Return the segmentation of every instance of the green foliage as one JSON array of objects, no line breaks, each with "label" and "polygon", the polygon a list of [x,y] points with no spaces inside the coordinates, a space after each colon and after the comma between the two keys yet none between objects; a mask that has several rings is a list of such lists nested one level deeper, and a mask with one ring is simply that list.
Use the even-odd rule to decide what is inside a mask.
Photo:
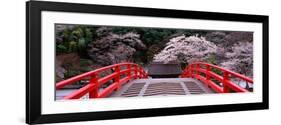
[{"label": "green foliage", "polygon": [[81,67],[86,66],[92,65],[93,64],[91,60],[87,59],[80,59],[80,65]]},{"label": "green foliage", "polygon": [[[95,31],[95,28],[93,28],[86,26],[82,26],[78,25],[70,28],[65,28],[62,32],[58,33],[56,37],[58,37],[56,42],[57,44],[56,46],[58,53],[70,53],[77,52],[78,54],[85,53],[87,45],[92,41],[94,36],[97,36],[92,32]],[[61,40],[62,38],[62,42],[58,42],[58,40]]]},{"label": "green foliage", "polygon": [[67,78],[68,78],[81,74],[81,72],[77,70],[68,70],[64,73],[64,77]]},{"label": "green foliage", "polygon": [[177,57],[182,69],[186,69],[185,68],[188,64],[188,59],[187,61],[185,57],[184,59],[185,55],[183,53],[179,53],[177,56]]},{"label": "green foliage", "polygon": [[216,55],[214,54],[212,55],[210,55],[206,60],[206,62],[212,64],[216,65],[217,63]]},{"label": "green foliage", "polygon": [[57,45],[56,48],[56,52],[59,53],[66,53],[67,51],[67,47],[63,46],[65,45],[59,44],[61,45]]},{"label": "green foliage", "polygon": [[79,70],[82,72],[88,72],[94,70],[92,68],[88,67],[83,67]]},{"label": "green foliage", "polygon": [[[216,56],[215,54],[211,55],[210,54],[209,59],[208,57],[205,61],[208,63],[212,64],[217,65],[217,61]],[[223,75],[223,72],[220,72],[222,71],[216,68],[211,68],[211,72],[212,71],[217,74],[219,75]]]},{"label": "green foliage", "polygon": [[116,34],[125,34],[129,32],[136,32],[136,28],[124,27],[112,27],[112,32]]},{"label": "green foliage", "polygon": [[85,49],[87,45],[86,40],[83,38],[81,38],[79,39],[77,45],[78,43],[77,47],[79,51],[83,51],[83,49]]},{"label": "green foliage", "polygon": [[223,72],[221,70],[214,68],[210,69],[215,73],[221,76],[223,75]]},{"label": "green foliage", "polygon": [[147,62],[151,62],[153,59],[154,55],[159,53],[162,49],[160,45],[154,44],[155,45],[151,45],[148,49],[146,53]]},{"label": "green foliage", "polygon": [[211,78],[211,82],[212,81],[216,84],[220,86],[222,86],[220,84],[221,82],[214,78]]},{"label": "green foliage", "polygon": [[80,71],[83,72],[88,72],[94,69],[91,68],[91,65],[93,65],[93,62],[91,60],[87,59],[80,59],[79,64],[80,62]]},{"label": "green foliage", "polygon": [[138,51],[134,53],[133,56],[135,62],[139,64],[144,63],[148,62],[147,61],[146,56],[145,55],[147,54],[141,51]]},{"label": "green foliage", "polygon": [[69,47],[68,45],[68,52],[75,52],[77,49],[77,43],[74,41],[72,41],[68,43]]},{"label": "green foliage", "polygon": [[161,42],[163,45],[163,40],[164,40],[176,32],[176,30],[170,29],[172,30],[158,29],[154,29],[150,28],[152,29],[142,29],[144,30],[144,34],[141,37],[141,38],[147,46],[150,46],[154,44],[159,44]]}]

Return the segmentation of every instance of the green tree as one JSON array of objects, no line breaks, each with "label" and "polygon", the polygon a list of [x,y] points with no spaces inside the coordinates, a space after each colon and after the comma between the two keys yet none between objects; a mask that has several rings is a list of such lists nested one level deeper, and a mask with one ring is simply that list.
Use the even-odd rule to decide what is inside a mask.
[{"label": "green tree", "polygon": [[84,26],[76,25],[78,26],[71,27],[67,27],[61,32],[57,34],[56,42],[56,46],[58,54],[63,53],[69,53],[76,52],[81,55],[85,55],[87,45],[94,39],[92,38],[96,35],[92,32],[96,29],[94,29],[88,26]]}]

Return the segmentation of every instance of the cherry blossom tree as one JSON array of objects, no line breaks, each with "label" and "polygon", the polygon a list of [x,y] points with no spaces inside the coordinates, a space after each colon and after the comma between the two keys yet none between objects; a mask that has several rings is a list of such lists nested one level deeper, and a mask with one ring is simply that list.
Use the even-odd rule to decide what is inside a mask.
[{"label": "cherry blossom tree", "polygon": [[232,50],[227,52],[226,51],[225,56],[227,59],[222,62],[221,65],[222,66],[230,70],[246,75],[250,77],[252,77],[253,63],[253,44],[249,42],[240,42],[236,44],[230,49]]},{"label": "cherry blossom tree", "polygon": [[140,39],[140,35],[136,33],[130,32],[129,32],[125,34],[115,34],[111,32],[111,29],[105,27],[101,27],[96,31],[98,36],[102,38],[96,40],[92,42],[88,45],[88,53],[89,55],[95,63],[103,65],[109,65],[117,63],[124,62],[131,60],[132,60],[133,56],[134,53],[138,50],[142,50],[146,48],[146,46]]},{"label": "cherry blossom tree", "polygon": [[162,62],[167,63],[176,61],[178,62],[185,63],[189,63],[193,61],[203,60],[208,58],[211,55],[216,53],[217,47],[214,43],[211,42],[206,40],[204,37],[192,36],[187,37],[184,35],[180,35],[182,36],[175,37],[171,39],[170,40],[166,45],[166,47],[159,53],[154,56],[154,61],[157,62]]}]

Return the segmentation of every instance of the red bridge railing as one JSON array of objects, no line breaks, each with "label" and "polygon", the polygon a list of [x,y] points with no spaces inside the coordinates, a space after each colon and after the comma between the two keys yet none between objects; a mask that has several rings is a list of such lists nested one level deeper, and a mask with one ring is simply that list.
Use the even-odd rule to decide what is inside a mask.
[{"label": "red bridge railing", "polygon": [[[70,78],[57,83],[56,85],[56,89],[60,89],[66,86],[85,79],[90,79],[88,84],[76,91],[64,97],[63,99],[78,99],[89,93],[89,98],[100,98],[105,97],[112,93],[114,90],[118,90],[122,85],[132,79],[143,78],[147,78],[147,73],[140,67],[136,64],[132,63],[118,63],[120,64],[116,64],[104,67],[88,72]],[[99,90],[101,85],[102,85],[113,79],[114,79],[114,82],[101,91]],[[99,74],[103,72],[109,70],[111,70],[115,71],[106,76],[99,78]],[[125,78],[121,78],[122,75],[125,75]]]},{"label": "red bridge railing", "polygon": [[[198,63],[193,63],[187,66],[183,72],[180,76],[181,78],[189,77],[197,79],[201,81],[205,84],[211,88],[215,91],[219,93],[227,93],[231,90],[235,92],[248,92],[248,90],[239,86],[232,81],[231,82],[231,77],[234,78],[244,81],[248,84],[248,83],[253,84],[253,80],[252,79],[240,74],[223,68],[212,64],[200,62],[196,62]],[[221,83],[223,84],[221,85],[220,85],[213,81],[217,81]],[[218,74],[214,72],[215,70],[218,72],[220,72],[220,74]]]}]

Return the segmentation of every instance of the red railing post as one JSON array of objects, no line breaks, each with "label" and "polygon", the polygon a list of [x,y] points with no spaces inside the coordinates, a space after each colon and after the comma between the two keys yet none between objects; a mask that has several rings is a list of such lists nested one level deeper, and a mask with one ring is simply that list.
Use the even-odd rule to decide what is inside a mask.
[{"label": "red railing post", "polygon": [[191,78],[193,78],[193,64],[190,64],[189,72],[191,73],[189,73]]},{"label": "red railing post", "polygon": [[211,69],[209,65],[206,65],[206,80],[210,80],[210,76],[209,73]]},{"label": "red railing post", "polygon": [[[235,77],[239,79],[243,80],[249,83],[253,84],[253,80],[250,78],[241,74],[231,71],[222,67],[207,63],[202,62],[198,62],[196,63],[192,63],[188,65],[180,76],[181,77],[189,77],[197,79],[201,81],[211,88],[217,92],[222,93],[228,93],[233,91],[236,92],[246,92],[251,91],[246,88],[244,88],[236,84],[234,80],[234,83],[231,78],[231,77]],[[212,71],[212,69],[216,69],[216,70],[221,72],[224,74],[217,73],[214,71]],[[205,74],[205,78],[202,79],[201,73]],[[218,83],[219,81],[221,85],[216,84]]]},{"label": "red railing post", "polygon": [[142,77],[140,78],[145,78],[145,73],[143,68],[141,69],[142,73]]},{"label": "red railing post", "polygon": [[131,78],[131,64],[129,64],[128,63],[127,68],[129,71],[127,72],[127,76],[128,76],[130,80]]},{"label": "red railing post", "polygon": [[[211,69],[209,65],[205,65],[206,66],[206,72],[205,75],[206,75],[206,81],[209,81],[210,80],[210,76],[209,73]],[[207,84],[207,86],[210,86]],[[208,83],[208,82],[207,82]]]},{"label": "red railing post", "polygon": [[200,76],[200,72],[197,70],[200,70],[200,64],[196,64],[196,76],[199,77]]},{"label": "red railing post", "polygon": [[134,75],[135,80],[137,77],[138,79],[137,75],[138,75],[137,69],[138,70],[136,65],[133,65],[134,69],[133,67]]},{"label": "red railing post", "polygon": [[98,98],[99,85],[98,80],[98,75],[97,74],[93,74],[91,77],[90,84],[94,85],[93,86],[93,88],[90,92],[89,90],[89,98]]},{"label": "red railing post", "polygon": [[116,66],[114,70],[115,70],[115,73],[117,73],[116,77],[114,78],[114,82],[116,82],[117,88],[116,86],[117,89],[115,90],[119,90],[121,86],[120,83],[120,66]]},{"label": "red railing post", "polygon": [[228,88],[229,77],[229,73],[225,71],[223,73],[223,91],[224,93],[228,93],[230,90],[229,86]]},{"label": "red railing post", "polygon": [[189,73],[189,67],[186,67],[183,71],[183,73],[178,77],[183,78],[188,77]]},{"label": "red railing post", "polygon": [[137,66],[138,65],[134,65],[134,70],[135,78],[138,78],[138,74],[137,69],[138,71]]},{"label": "red railing post", "polygon": [[190,64],[189,68],[188,66],[188,71],[189,77],[193,78],[192,77],[193,72],[192,65],[193,64]]},{"label": "red railing post", "polygon": [[141,69],[142,68],[138,67],[138,78],[141,78],[142,74]]}]

